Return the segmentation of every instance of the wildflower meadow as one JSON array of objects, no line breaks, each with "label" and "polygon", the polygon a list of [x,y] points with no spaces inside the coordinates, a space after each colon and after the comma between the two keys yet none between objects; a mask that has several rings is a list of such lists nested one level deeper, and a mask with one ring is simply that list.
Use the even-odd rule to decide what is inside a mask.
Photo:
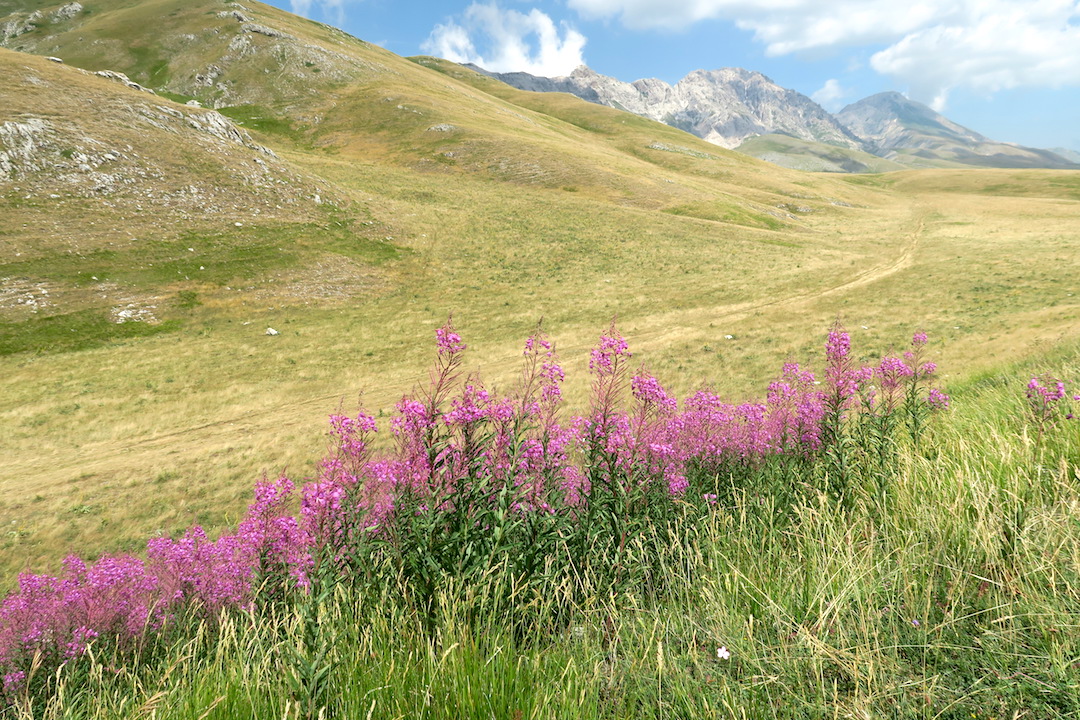
[{"label": "wildflower meadow", "polygon": [[[194,526],[178,537],[152,537],[141,554],[67,559],[58,575],[25,574],[0,605],[0,671],[5,714],[24,718],[683,717],[1063,717],[1080,715],[1080,646],[1076,615],[1080,593],[1080,528],[1071,512],[1080,506],[1080,395],[1056,376],[1036,372],[1026,386],[996,377],[967,383],[954,400],[939,385],[927,334],[915,331],[906,350],[861,363],[839,323],[829,330],[820,369],[785,363],[757,402],[730,403],[706,389],[677,400],[641,365],[613,322],[590,353],[592,389],[586,413],[572,417],[563,406],[564,371],[554,341],[539,329],[525,340],[517,386],[499,395],[462,369],[468,346],[449,321],[437,330],[430,376],[400,401],[388,425],[363,411],[329,417],[329,448],[312,479],[263,478],[236,530],[214,537]],[[388,451],[374,451],[376,433],[389,433]]]}]

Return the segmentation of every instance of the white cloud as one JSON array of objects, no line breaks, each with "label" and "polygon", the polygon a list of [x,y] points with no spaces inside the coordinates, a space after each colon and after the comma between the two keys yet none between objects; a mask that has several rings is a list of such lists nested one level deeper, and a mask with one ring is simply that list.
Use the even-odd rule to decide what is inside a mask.
[{"label": "white cloud", "polygon": [[638,29],[654,28],[679,29],[703,20],[718,19],[736,22],[742,28],[753,31],[758,39],[766,43],[771,53],[782,54],[796,50],[832,46],[836,44],[859,44],[887,38],[918,27],[932,18],[947,14],[963,0],[916,0],[910,3],[901,3],[894,0],[568,0],[568,5],[588,18],[619,18],[626,26]]},{"label": "white cloud", "polygon": [[872,57],[871,65],[877,72],[890,75],[908,86],[913,96],[942,108],[951,89],[965,87],[988,93],[1020,86],[1060,87],[1080,84],[1080,0],[867,0],[567,0],[567,5],[587,18],[615,18],[630,28],[677,30],[706,19],[727,20],[754,34],[772,56],[845,47],[887,46]]},{"label": "white cloud", "polygon": [[461,17],[436,26],[421,48],[425,52],[461,63],[470,62],[489,70],[499,72],[521,71],[540,76],[556,76],[567,75],[584,62],[583,50],[587,41],[584,35],[565,23],[559,26],[546,14],[534,8],[527,14],[512,10],[504,10],[493,4],[472,3]]},{"label": "white cloud", "polygon": [[1080,27],[1069,20],[1080,16],[1080,5],[1046,2],[1021,6],[1011,3],[993,3],[993,11],[971,17],[967,23],[936,25],[908,35],[871,57],[871,65],[877,71],[908,82],[913,96],[933,99],[931,103],[935,110],[943,110],[950,90],[963,87],[988,94],[1017,87],[1044,87],[1055,88],[1080,85]]},{"label": "white cloud", "polygon": [[845,98],[850,97],[852,91],[841,86],[838,80],[834,79],[828,79],[824,86],[812,94],[811,97],[815,102],[831,112],[836,112],[843,106]]},{"label": "white cloud", "polygon": [[313,5],[319,9],[323,18],[340,26],[345,20],[345,4],[350,0],[290,0],[291,10],[295,14],[310,18]]}]

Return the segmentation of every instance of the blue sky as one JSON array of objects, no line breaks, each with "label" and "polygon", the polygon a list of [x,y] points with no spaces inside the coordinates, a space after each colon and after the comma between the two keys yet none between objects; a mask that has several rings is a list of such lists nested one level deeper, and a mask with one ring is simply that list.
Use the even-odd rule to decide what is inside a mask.
[{"label": "blue sky", "polygon": [[1037,147],[1065,147],[1080,151],[1080,0],[580,0],[269,0],[271,4],[342,28],[351,34],[404,56],[428,54],[477,63],[497,72],[520,70],[548,76],[567,74],[580,63],[625,81],[654,76],[673,84],[691,70],[739,67],[762,72],[781,85],[807,94],[832,111],[874,93],[893,89],[934,107],[949,118],[994,139]]}]

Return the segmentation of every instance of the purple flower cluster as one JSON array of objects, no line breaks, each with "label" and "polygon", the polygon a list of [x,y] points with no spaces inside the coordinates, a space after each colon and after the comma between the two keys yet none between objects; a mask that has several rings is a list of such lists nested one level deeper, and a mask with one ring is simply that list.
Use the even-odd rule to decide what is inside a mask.
[{"label": "purple flower cluster", "polygon": [[825,367],[827,412],[839,421],[845,411],[853,406],[856,395],[865,382],[873,376],[873,368],[857,367],[850,355],[850,336],[837,322],[829,333],[826,344],[826,369]]},{"label": "purple flower cluster", "polygon": [[[837,325],[827,339],[826,385],[821,386],[810,371],[790,362],[769,386],[764,402],[732,404],[705,390],[678,403],[653,376],[643,370],[626,381],[629,346],[612,324],[591,353],[590,369],[595,376],[590,414],[562,421],[560,415],[562,371],[553,344],[539,330],[525,342],[523,372],[516,392],[502,398],[490,392],[474,377],[459,383],[458,369],[464,344],[449,322],[436,331],[437,354],[429,385],[402,399],[390,424],[395,448],[381,457],[372,456],[371,441],[378,425],[369,414],[330,416],[331,447],[315,476],[300,489],[299,514],[293,515],[295,486],[286,476],[257,483],[248,512],[235,531],[212,540],[197,526],[179,538],[150,539],[145,557],[107,556],[89,565],[71,556],[58,576],[22,574],[18,589],[0,603],[0,672],[7,695],[20,691],[36,654],[56,664],[80,656],[92,641],[134,645],[190,612],[213,618],[225,608],[253,608],[264,592],[305,592],[316,556],[327,548],[340,553],[357,527],[386,537],[405,496],[411,508],[452,508],[463,484],[483,477],[485,493],[510,492],[515,512],[575,513],[595,489],[593,483],[624,483],[657,488],[663,497],[685,497],[692,468],[713,472],[732,464],[752,466],[778,454],[812,458],[828,440],[823,432],[830,412],[850,412],[858,389],[874,377],[887,397],[912,377],[927,377],[933,365],[886,357],[876,368],[856,368],[850,357],[850,338]],[[1028,395],[1044,404],[1064,396],[1063,385],[1047,391],[1033,379]],[[933,407],[948,407],[948,397],[934,389],[925,400]],[[697,489],[694,496],[715,505],[717,496]],[[916,353],[925,343],[925,334],[915,335]]]},{"label": "purple flower cluster", "polygon": [[436,332],[437,346],[437,351],[439,355],[448,354],[457,354],[465,350],[466,346],[463,342],[459,334],[455,332],[451,324],[448,321],[447,325],[438,328]]},{"label": "purple flower cluster", "polygon": [[589,365],[590,371],[601,377],[614,375],[617,371],[619,359],[631,357],[627,341],[615,331],[614,323],[608,335],[602,335],[596,347],[592,350]]},{"label": "purple flower cluster", "polygon": [[[1026,390],[1028,416],[1041,432],[1054,423],[1060,413],[1067,420],[1074,420],[1074,413],[1069,407],[1069,396],[1064,382],[1055,377],[1047,375],[1031,377]],[[1080,395],[1076,395],[1071,398],[1074,402],[1080,402]]]},{"label": "purple flower cluster", "polygon": [[[873,369],[872,377],[877,387],[867,391],[867,406],[872,409],[878,406],[876,412],[887,414],[893,412],[906,396],[917,394],[921,388],[929,383],[937,368],[936,363],[921,360],[922,350],[927,342],[927,335],[923,331],[914,335],[912,341],[912,349],[903,353],[903,358],[887,356],[882,358],[878,366]],[[931,387],[927,389],[925,401],[930,410],[943,410],[949,407],[949,396],[939,389]]]},{"label": "purple flower cluster", "polygon": [[250,607],[257,584],[276,571],[294,586],[305,586],[312,539],[287,512],[292,483],[283,478],[273,482],[260,482],[256,487],[256,499],[235,533],[222,536],[212,542],[200,527],[192,527],[180,539],[154,538],[148,542],[145,560],[130,555],[106,556],[89,565],[74,555],[65,559],[61,575],[20,574],[18,589],[0,602],[0,671],[4,672],[5,693],[18,693],[37,654],[46,662],[59,663],[82,655],[91,641],[101,637],[122,647],[134,647],[149,633],[161,631],[183,613],[196,612],[213,619],[224,607]]},{"label": "purple flower cluster", "polygon": [[949,408],[950,399],[948,395],[936,388],[931,388],[928,393],[927,402],[930,407],[935,410],[944,410]]},{"label": "purple flower cluster", "polygon": [[647,374],[633,376],[631,383],[632,394],[648,412],[655,412],[666,415],[674,412],[677,407],[677,401],[666,392],[655,377]]},{"label": "purple flower cluster", "polygon": [[703,467],[716,469],[729,462],[752,463],[774,454],[811,454],[820,447],[825,396],[815,385],[814,375],[795,364],[787,364],[783,376],[770,384],[765,403],[728,404],[711,392],[700,391],[686,400],[682,413],[673,418],[673,425],[678,425],[681,454],[685,461],[693,460]]}]

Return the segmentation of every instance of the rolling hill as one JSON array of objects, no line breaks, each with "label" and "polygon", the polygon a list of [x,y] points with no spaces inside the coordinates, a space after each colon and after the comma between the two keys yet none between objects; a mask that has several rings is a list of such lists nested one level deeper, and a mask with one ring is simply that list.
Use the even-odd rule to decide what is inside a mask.
[{"label": "rolling hill", "polygon": [[803,171],[823,172],[878,173],[906,169],[903,164],[859,150],[802,139],[778,133],[752,136],[737,147],[740,152],[780,166]]}]

